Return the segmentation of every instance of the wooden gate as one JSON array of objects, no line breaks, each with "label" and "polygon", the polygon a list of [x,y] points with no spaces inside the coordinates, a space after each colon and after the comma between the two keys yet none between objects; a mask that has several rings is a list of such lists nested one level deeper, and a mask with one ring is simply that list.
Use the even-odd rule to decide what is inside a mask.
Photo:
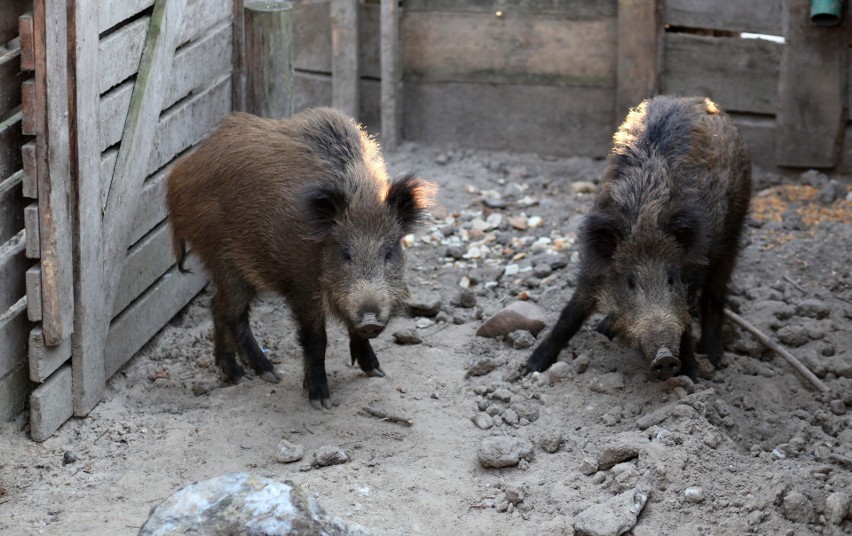
[{"label": "wooden gate", "polygon": [[36,0],[33,16],[34,106],[24,109],[24,121],[32,115],[36,136],[35,151],[39,211],[32,218],[40,246],[40,270],[28,288],[28,303],[40,308],[40,324],[30,335],[30,371],[32,380],[40,383],[31,396],[31,437],[43,441],[71,415],[85,416],[102,398],[106,380],[116,371],[206,284],[206,280],[199,265],[190,276],[177,273],[171,251],[164,200],[165,180],[173,161],[203,137],[232,107],[233,33],[235,2],[218,0],[145,0],[73,1],[67,11],[63,0]]}]

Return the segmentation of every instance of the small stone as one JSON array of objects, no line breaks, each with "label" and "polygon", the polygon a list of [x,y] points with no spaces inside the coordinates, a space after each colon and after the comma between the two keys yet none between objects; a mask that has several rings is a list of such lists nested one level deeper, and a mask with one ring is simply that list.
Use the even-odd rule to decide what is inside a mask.
[{"label": "small stone", "polygon": [[597,378],[591,383],[590,388],[593,391],[607,394],[611,394],[618,390],[622,389],[624,386],[624,378],[623,374],[616,372],[607,373]]},{"label": "small stone", "polygon": [[420,329],[424,329],[429,327],[435,324],[435,321],[432,320],[428,318],[418,318],[416,322],[415,323],[416,328]]},{"label": "small stone", "polygon": [[514,486],[506,485],[503,490],[505,495],[505,499],[510,503],[516,506],[524,501],[525,497],[525,494],[523,490]]},{"label": "small stone", "polygon": [[846,412],[846,407],[842,399],[835,399],[830,402],[830,408],[832,412],[836,415],[844,415]]},{"label": "small stone", "polygon": [[581,462],[579,468],[580,472],[586,476],[590,476],[598,471],[598,465],[597,460],[591,457],[584,457]]},{"label": "small stone", "polygon": [[476,332],[476,336],[492,338],[505,335],[518,330],[526,330],[536,335],[545,327],[545,315],[543,310],[536,305],[525,301],[517,301],[494,314],[482,324]]},{"label": "small stone", "polygon": [[605,445],[599,454],[597,460],[597,464],[600,469],[608,469],[619,463],[627,461],[638,457],[640,452],[648,441],[647,437],[643,434],[632,432],[622,432],[607,439]]},{"label": "small stone", "polygon": [[516,466],[523,459],[531,462],[533,455],[533,444],[528,440],[504,436],[487,437],[481,441],[478,454],[479,461],[482,466],[488,468],[498,468]]},{"label": "small stone", "polygon": [[422,342],[422,338],[416,329],[412,328],[407,328],[393,333],[393,337],[396,343],[402,345],[409,345],[418,344]]},{"label": "small stone", "polygon": [[850,505],[850,497],[848,493],[840,492],[833,492],[826,497],[824,511],[827,521],[835,525],[841,525],[846,517],[849,513]]},{"label": "small stone", "polygon": [[509,402],[512,397],[512,393],[508,388],[502,387],[493,391],[490,396],[492,399],[504,402]]},{"label": "small stone", "polygon": [[572,189],[575,193],[590,194],[595,192],[597,188],[593,181],[576,181],[570,184]]},{"label": "small stone", "polygon": [[541,226],[543,222],[542,218],[538,216],[533,216],[527,219],[527,225],[529,228],[533,228]]},{"label": "small stone", "polygon": [[210,387],[206,385],[200,384],[193,384],[191,388],[192,393],[196,396],[202,396],[210,391]]},{"label": "small stone", "polygon": [[281,440],[278,445],[277,461],[280,463],[291,463],[302,459],[304,455],[304,446],[292,443],[286,440]]},{"label": "small stone", "polygon": [[517,330],[510,333],[506,336],[507,341],[511,344],[514,349],[524,349],[532,347],[535,343],[536,339],[528,330]]},{"label": "small stone", "polygon": [[527,219],[522,216],[518,216],[514,217],[509,217],[508,221],[513,228],[517,230],[524,231],[528,229],[527,223]]},{"label": "small stone", "polygon": [[313,457],[314,461],[313,465],[321,467],[341,464],[349,461],[350,459],[349,455],[342,449],[336,446],[322,446],[314,452]]},{"label": "small stone", "polygon": [[798,347],[803,345],[809,341],[809,337],[803,326],[797,325],[788,325],[778,330],[777,334],[779,341],[786,345],[793,347]]},{"label": "small stone", "polygon": [[806,299],[796,303],[796,313],[800,316],[804,316],[819,319],[827,318],[830,314],[831,310],[829,306],[823,301],[816,299]]},{"label": "small stone", "polygon": [[510,408],[503,411],[502,418],[505,423],[511,426],[517,426],[519,421],[519,417],[516,411]]},{"label": "small stone", "polygon": [[592,477],[591,482],[594,484],[598,485],[603,484],[606,480],[606,474],[603,472],[598,472]]},{"label": "small stone", "polygon": [[63,457],[63,465],[73,464],[77,461],[77,457],[76,453],[70,450],[68,450],[64,452]]},{"label": "small stone", "polygon": [[435,162],[440,165],[445,165],[448,161],[448,157],[446,154],[442,153],[435,158]]},{"label": "small stone", "polygon": [[573,362],[573,368],[577,374],[581,374],[585,372],[590,364],[590,358],[584,354],[580,354]]},{"label": "small stone", "polygon": [[472,376],[482,376],[492,371],[498,367],[500,363],[496,360],[488,357],[478,359],[468,370],[465,375],[465,379]]},{"label": "small stone", "polygon": [[548,432],[542,435],[539,442],[544,451],[552,454],[558,451],[561,446],[563,441],[562,434],[556,430],[552,432]]},{"label": "small stone", "polygon": [[476,295],[472,290],[468,289],[463,289],[450,301],[453,306],[465,308],[471,308],[475,307],[477,302]]},{"label": "small stone", "polygon": [[556,361],[547,371],[548,383],[552,386],[574,376],[574,371],[570,365],[563,361]]},{"label": "small stone", "polygon": [[634,489],[630,489],[601,503],[592,506],[577,515],[574,519],[574,528],[578,534],[588,536],[616,536],[628,532],[636,525],[637,517],[644,507],[648,498],[648,493]]},{"label": "small stone", "polygon": [[479,428],[485,430],[491,428],[494,424],[492,417],[486,413],[482,412],[477,413],[473,419],[474,424]]},{"label": "small stone", "polygon": [[778,460],[782,460],[786,458],[786,455],[783,450],[782,450],[778,448],[774,448],[770,453],[770,455],[773,459]]},{"label": "small stone", "polygon": [[453,246],[448,246],[445,252],[445,256],[457,260],[462,260],[465,252],[461,246],[455,245],[451,245]]},{"label": "small stone", "polygon": [[412,301],[407,304],[409,314],[413,316],[430,317],[434,317],[440,312],[441,302],[439,299],[433,299],[431,300],[422,300]]},{"label": "small stone", "polygon": [[801,523],[812,523],[814,515],[814,509],[813,505],[808,497],[799,491],[791,491],[785,495],[782,504],[784,515],[790,521]]},{"label": "small stone", "polygon": [[703,502],[705,498],[704,493],[702,488],[697,486],[693,486],[685,489],[684,494],[686,501],[692,504],[695,504]]},{"label": "small stone", "polygon": [[525,401],[512,402],[511,407],[518,415],[521,419],[525,419],[530,422],[536,421],[539,417],[539,410],[532,403]]},{"label": "small stone", "polygon": [[538,278],[542,279],[552,274],[553,270],[550,265],[545,263],[541,263],[536,265],[533,269],[533,275]]}]

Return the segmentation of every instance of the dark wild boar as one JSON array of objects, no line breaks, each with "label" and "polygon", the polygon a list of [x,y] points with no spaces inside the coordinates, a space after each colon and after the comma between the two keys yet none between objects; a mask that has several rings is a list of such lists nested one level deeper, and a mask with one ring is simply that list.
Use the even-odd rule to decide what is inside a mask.
[{"label": "dark wild boar", "polygon": [[716,367],[723,352],[721,328],[728,285],[739,249],[740,236],[751,196],[751,164],[745,145],[732,121],[709,99],[661,96],[646,101],[631,111],[617,133],[594,207],[585,219],[580,234],[581,257],[577,289],[548,337],[535,350],[526,363],[527,371],[541,371],[548,368],[594,310],[607,314],[596,329],[611,338],[616,336],[637,349],[649,363],[655,376],[663,380],[680,372],[695,379],[696,367],[691,328],[691,313],[697,305],[702,335],[697,349]]},{"label": "dark wild boar", "polygon": [[230,380],[238,383],[245,373],[235,358],[240,353],[263,380],[277,383],[280,378],[254,339],[249,324],[250,305],[258,292],[268,290],[285,296],[298,326],[298,338],[304,352],[304,385],[315,408],[331,408],[325,365],[327,319],[336,318],[349,330],[351,359],[369,376],[385,376],[369,341],[383,331],[390,318],[401,311],[408,292],[404,276],[404,253],[400,240],[424,218],[435,186],[410,174],[389,181],[378,145],[350,119],[332,109],[318,108],[278,121],[237,113],[223,120],[215,132],[192,153],[179,161],[169,176],[167,198],[176,256],[182,269],[188,243],[203,262],[215,284],[216,293],[212,303],[216,363]]}]

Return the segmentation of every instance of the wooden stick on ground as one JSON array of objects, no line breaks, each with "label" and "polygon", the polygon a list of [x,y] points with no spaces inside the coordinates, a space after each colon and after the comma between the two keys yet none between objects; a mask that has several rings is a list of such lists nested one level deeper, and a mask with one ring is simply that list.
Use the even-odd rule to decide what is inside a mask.
[{"label": "wooden stick on ground", "polygon": [[725,308],[725,315],[737,324],[751,333],[762,343],[780,355],[784,359],[822,393],[830,392],[830,389],[818,378],[800,361],[781,346],[773,341],[756,327],[737,314]]},{"label": "wooden stick on ground", "polygon": [[362,407],[362,412],[368,415],[379,418],[379,419],[402,424],[406,426],[413,426],[413,420],[408,418],[390,414],[383,410],[367,406]]}]

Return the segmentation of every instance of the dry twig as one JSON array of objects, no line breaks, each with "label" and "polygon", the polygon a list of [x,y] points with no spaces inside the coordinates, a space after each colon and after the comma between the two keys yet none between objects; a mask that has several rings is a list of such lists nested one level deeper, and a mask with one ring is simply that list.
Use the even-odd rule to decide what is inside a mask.
[{"label": "dry twig", "polygon": [[740,326],[748,331],[766,346],[777,353],[783,358],[798,372],[803,376],[822,393],[826,393],[831,390],[818,378],[799,360],[780,345],[772,340],[755,326],[737,314],[725,308],[726,316]]},{"label": "dry twig", "polygon": [[360,410],[366,414],[386,421],[398,423],[407,426],[413,426],[413,420],[408,418],[395,415],[389,413],[384,410],[368,406],[364,406]]}]

